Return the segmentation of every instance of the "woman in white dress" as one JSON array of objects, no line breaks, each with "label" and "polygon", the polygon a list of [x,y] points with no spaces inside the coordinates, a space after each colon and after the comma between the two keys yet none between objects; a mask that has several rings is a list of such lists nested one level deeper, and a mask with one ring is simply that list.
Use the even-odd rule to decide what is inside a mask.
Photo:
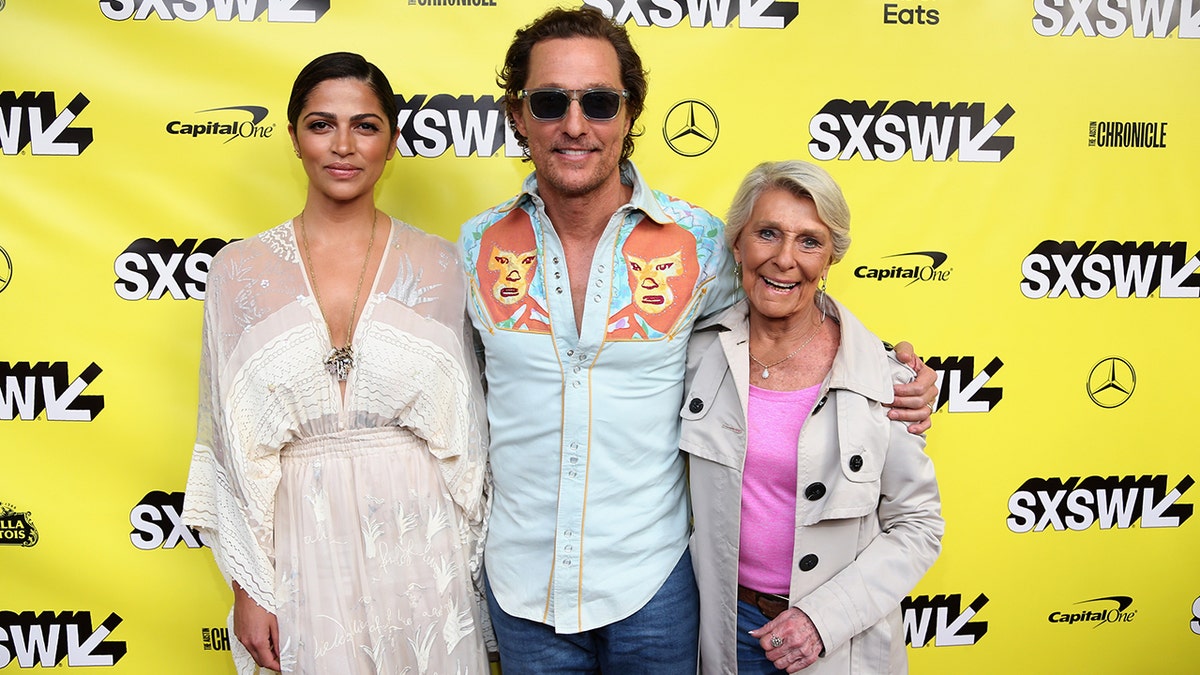
[{"label": "woman in white dress", "polygon": [[384,74],[357,54],[335,53],[316,58],[297,77],[288,107],[289,133],[309,180],[304,208],[294,219],[221,250],[210,267],[204,313],[198,433],[187,486],[184,522],[198,529],[233,591],[234,658],[239,674],[264,669],[301,673],[483,673],[487,666],[475,589],[487,492],[485,420],[480,380],[465,315],[465,278],[452,245],[381,213],[374,204],[374,187],[395,150],[398,132],[394,94]]}]

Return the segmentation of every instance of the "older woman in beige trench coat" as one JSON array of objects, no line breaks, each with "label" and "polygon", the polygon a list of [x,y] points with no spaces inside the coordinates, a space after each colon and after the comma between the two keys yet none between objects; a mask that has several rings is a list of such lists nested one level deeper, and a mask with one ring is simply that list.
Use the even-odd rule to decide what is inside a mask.
[{"label": "older woman in beige trench coat", "polygon": [[[726,223],[748,298],[698,326],[690,341],[681,446],[689,455],[694,521],[692,553],[701,598],[700,659],[703,674],[732,673],[742,672],[905,673],[906,657],[900,602],[937,558],[943,527],[937,483],[923,440],[886,416],[895,383],[911,381],[914,373],[845,308],[824,293],[825,276],[848,246],[848,209],[836,184],[822,169],[804,162],[783,162],[758,166],[744,181]],[[772,422],[755,418],[755,410],[774,410]],[[780,434],[777,426],[794,426],[794,435]],[[754,402],[768,393],[775,407]],[[748,588],[745,579],[774,588]],[[746,551],[764,551],[765,561]]]}]

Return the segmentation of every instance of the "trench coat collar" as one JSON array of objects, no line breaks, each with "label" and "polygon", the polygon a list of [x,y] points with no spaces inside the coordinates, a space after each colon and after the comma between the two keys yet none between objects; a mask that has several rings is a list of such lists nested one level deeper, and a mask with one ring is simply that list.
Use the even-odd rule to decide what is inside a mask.
[{"label": "trench coat collar", "polygon": [[[841,342],[823,389],[845,389],[881,403],[892,403],[894,398],[893,388],[880,383],[890,383],[892,379],[885,344],[865,327],[844,305],[827,295],[829,317],[838,322],[841,329]],[[748,349],[749,329],[749,301],[744,298],[729,308],[697,323],[696,331],[717,331],[728,362],[741,391],[746,389],[742,383],[749,383]]]}]

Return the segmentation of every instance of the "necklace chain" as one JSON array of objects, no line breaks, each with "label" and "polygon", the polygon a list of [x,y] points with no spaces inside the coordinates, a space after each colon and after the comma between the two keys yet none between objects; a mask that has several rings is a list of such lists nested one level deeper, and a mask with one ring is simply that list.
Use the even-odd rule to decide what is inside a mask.
[{"label": "necklace chain", "polygon": [[[339,382],[344,382],[354,365],[352,338],[356,314],[366,270],[369,264],[375,238],[378,210],[375,209],[372,221],[370,238],[357,285],[343,347],[334,346],[334,338],[326,320],[326,328],[329,335],[332,351],[324,362],[326,370]],[[312,262],[307,231],[303,211],[297,218],[300,224],[305,258],[316,301],[323,317],[325,316],[320,297],[315,267]]]},{"label": "necklace chain", "polygon": [[821,328],[821,324],[818,324],[803,342],[794,350],[782,359],[768,365],[764,363],[754,356],[752,352],[749,352],[750,359],[763,368],[761,375],[762,380],[769,379],[769,369],[787,361],[793,357],[806,347],[815,337]]}]

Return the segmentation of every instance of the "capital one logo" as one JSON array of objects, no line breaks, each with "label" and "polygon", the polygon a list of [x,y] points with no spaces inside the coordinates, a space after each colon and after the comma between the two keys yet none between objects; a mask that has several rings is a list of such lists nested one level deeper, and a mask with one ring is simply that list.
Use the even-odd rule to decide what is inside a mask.
[{"label": "capital one logo", "polygon": [[1061,624],[1092,623],[1097,627],[1106,624],[1127,623],[1132,622],[1138,610],[1128,611],[1133,602],[1133,598],[1129,596],[1110,596],[1081,601],[1074,604],[1086,606],[1078,610],[1054,611],[1048,617],[1048,622]]},{"label": "capital one logo", "polygon": [[1081,35],[1088,37],[1116,38],[1129,31],[1137,38],[1166,38],[1178,27],[1177,38],[1200,38],[1200,4],[1192,0],[1091,0],[1034,0],[1033,30],[1039,35],[1045,37]]},{"label": "capital one logo", "polygon": [[624,24],[632,20],[639,26],[675,27],[687,19],[689,27],[700,28],[708,26],[715,28],[725,28],[731,25],[736,17],[740,28],[759,28],[784,29],[798,16],[798,2],[787,2],[775,0],[584,0],[584,5],[595,7],[619,24]]},{"label": "capital one logo", "polygon": [[295,23],[315,23],[330,9],[330,0],[100,0],[101,13],[110,20],[119,21],[129,20],[144,21],[153,15],[162,20],[199,21],[211,12],[218,21],[254,21],[265,13],[268,22]]},{"label": "capital one logo", "polygon": [[977,643],[988,630],[988,623],[984,621],[972,621],[989,600],[985,594],[979,594],[964,610],[961,594],[907,597],[901,602],[906,643],[917,649],[932,644],[937,647],[973,645]]},{"label": "capital one logo", "polygon": [[80,92],[61,111],[57,110],[55,93],[26,91],[17,96],[16,91],[2,91],[0,95],[0,150],[5,155],[18,155],[27,147],[34,156],[78,156],[93,142],[93,129],[86,127],[70,126],[89,104],[89,99]]},{"label": "capital one logo", "polygon": [[997,135],[1001,128],[1016,112],[1007,103],[990,118],[986,118],[985,103],[943,102],[879,101],[870,105],[864,100],[849,101],[837,99],[829,101],[810,121],[809,130],[812,137],[807,148],[816,160],[849,160],[856,156],[864,160],[896,161],[909,153],[913,161],[947,162],[955,153],[959,162],[1001,162],[1014,148],[1014,137]]},{"label": "capital one logo", "polygon": [[1002,400],[1003,392],[1001,387],[986,386],[1004,364],[999,357],[994,357],[977,373],[974,356],[935,357],[926,359],[926,365],[937,372],[938,399],[935,405],[935,409],[945,406],[949,412],[989,412]]}]

